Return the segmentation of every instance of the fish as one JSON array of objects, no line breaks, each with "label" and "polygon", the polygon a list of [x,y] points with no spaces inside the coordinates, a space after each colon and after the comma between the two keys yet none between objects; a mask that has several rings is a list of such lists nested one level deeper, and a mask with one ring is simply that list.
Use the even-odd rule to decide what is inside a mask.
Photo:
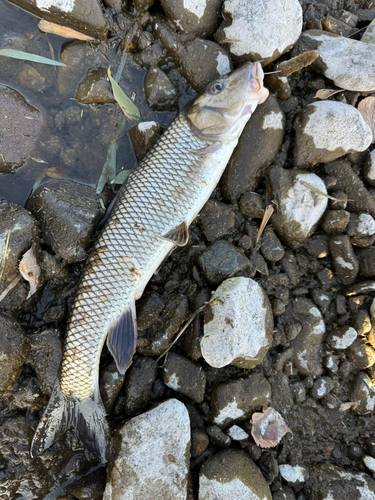
[{"label": "fish", "polygon": [[107,463],[111,454],[110,431],[99,392],[99,362],[105,340],[119,371],[123,375],[131,364],[137,341],[136,302],[141,296],[148,282],[168,255],[177,247],[186,245],[189,238],[188,227],[197,216],[218,183],[245,126],[258,104],[265,101],[269,93],[263,85],[263,71],[260,62],[248,62],[228,75],[216,80],[186,109],[179,114],[131,174],[116,196],[114,204],[87,261],[72,308],[67,327],[63,355],[57,378],[48,404],[39,422],[31,444],[31,456],[35,457],[47,449],[72,426],[86,448],[98,462]]}]

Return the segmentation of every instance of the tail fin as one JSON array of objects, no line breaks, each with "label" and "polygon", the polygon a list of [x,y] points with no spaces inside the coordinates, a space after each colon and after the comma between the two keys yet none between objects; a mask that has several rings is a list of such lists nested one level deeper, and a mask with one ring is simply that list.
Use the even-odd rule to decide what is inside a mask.
[{"label": "tail fin", "polygon": [[56,381],[50,400],[35,432],[30,451],[32,457],[38,455],[48,448],[71,426],[73,426],[78,436],[89,452],[93,455],[95,459],[103,463],[109,461],[110,451],[110,434],[109,427],[106,420],[106,413],[100,397],[99,392],[92,398],[88,398],[80,400],[66,396],[60,390],[58,381]]}]

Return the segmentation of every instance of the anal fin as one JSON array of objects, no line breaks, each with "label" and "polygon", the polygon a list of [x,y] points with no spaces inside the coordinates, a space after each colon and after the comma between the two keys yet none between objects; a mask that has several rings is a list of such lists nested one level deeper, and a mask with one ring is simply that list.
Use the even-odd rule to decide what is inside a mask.
[{"label": "anal fin", "polygon": [[120,373],[124,374],[131,363],[136,346],[137,336],[137,328],[136,319],[135,302],[133,302],[110,327],[108,331],[107,342],[108,348],[116,362],[117,368]]},{"label": "anal fin", "polygon": [[182,223],[168,232],[167,234],[163,235],[163,238],[172,242],[178,246],[184,246],[188,243],[189,237],[188,227],[186,222],[184,220]]}]

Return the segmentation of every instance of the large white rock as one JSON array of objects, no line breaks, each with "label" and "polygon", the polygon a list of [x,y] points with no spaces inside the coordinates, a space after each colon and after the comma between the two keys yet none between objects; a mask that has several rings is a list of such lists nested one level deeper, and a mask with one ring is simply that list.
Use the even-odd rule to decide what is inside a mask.
[{"label": "large white rock", "polygon": [[[217,40],[230,39],[237,41],[230,44],[230,52],[235,57],[248,60],[263,60],[265,65],[271,62],[289,50],[297,42],[302,30],[302,9],[298,0],[254,0],[247,2],[240,0],[225,0],[223,10],[224,23],[220,28],[217,34]],[[226,19],[231,20],[231,24],[227,26]]]},{"label": "large white rock", "polygon": [[330,36],[319,32],[312,31],[308,31],[303,34],[302,39],[314,44],[310,48],[317,48],[319,55],[318,61],[314,63],[314,68],[321,72],[325,76],[333,81],[335,85],[341,88],[354,91],[366,91],[373,92],[375,89],[375,53],[373,44],[355,40],[350,38]]},{"label": "large white rock", "polygon": [[201,341],[202,354],[206,362],[217,369],[231,364],[251,369],[262,361],[271,343],[273,327],[273,323],[271,307],[267,296],[263,290],[254,280],[244,277],[228,278],[218,287],[205,311],[204,335]]},{"label": "large white rock", "polygon": [[151,410],[124,423],[114,437],[114,449],[109,468],[110,472],[105,489],[103,500],[186,500],[187,492],[187,476],[189,468],[190,444],[190,422],[188,413],[184,404],[175,399],[170,399]]},{"label": "large white rock", "polygon": [[364,120],[360,112],[353,106],[335,101],[324,100],[310,104],[304,108],[295,120],[296,139],[295,143],[294,158],[295,166],[304,168],[312,167],[319,163],[328,163],[348,153],[360,152],[366,150],[372,142],[372,130]]}]

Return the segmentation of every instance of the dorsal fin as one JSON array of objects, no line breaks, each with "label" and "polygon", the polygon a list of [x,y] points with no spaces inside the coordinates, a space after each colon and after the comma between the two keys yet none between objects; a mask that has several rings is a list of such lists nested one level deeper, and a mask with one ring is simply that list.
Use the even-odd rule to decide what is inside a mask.
[{"label": "dorsal fin", "polygon": [[188,227],[186,222],[184,220],[181,224],[171,230],[165,235],[163,235],[163,238],[173,242],[174,243],[178,246],[184,246],[188,243],[189,237]]}]

